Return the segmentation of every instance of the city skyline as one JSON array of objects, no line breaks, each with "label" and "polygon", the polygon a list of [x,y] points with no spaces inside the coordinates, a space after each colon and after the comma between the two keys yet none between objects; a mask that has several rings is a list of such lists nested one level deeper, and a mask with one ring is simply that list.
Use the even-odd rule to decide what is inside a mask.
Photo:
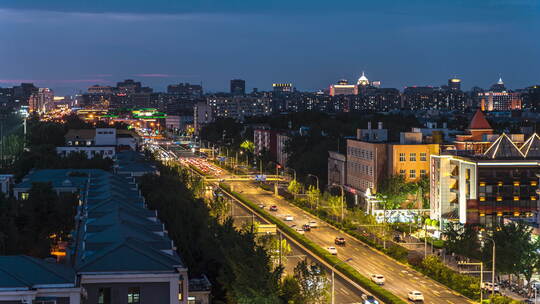
[{"label": "city skyline", "polygon": [[150,5],[120,1],[105,4],[97,3],[54,1],[46,2],[0,0],[0,32],[9,43],[0,47],[0,87],[17,85],[22,80],[31,80],[40,86],[50,87],[60,94],[71,94],[95,84],[108,85],[125,78],[133,78],[161,91],[169,84],[181,82],[202,83],[207,91],[227,91],[230,79],[245,78],[247,91],[254,87],[270,91],[272,82],[292,82],[299,90],[312,91],[324,88],[342,78],[356,80],[363,70],[370,79],[382,80],[382,87],[402,88],[406,86],[440,85],[453,76],[461,77],[465,90],[475,86],[488,88],[502,75],[509,88],[522,88],[539,82],[536,71],[540,69],[540,63],[536,55],[540,47],[540,42],[532,38],[540,35],[540,5],[534,1],[484,1],[475,4],[464,1],[443,1],[432,3],[426,1],[369,3],[342,2],[336,6],[323,1],[286,3],[279,0],[255,4],[240,0],[224,4],[207,1],[196,4],[179,4],[156,0]]}]

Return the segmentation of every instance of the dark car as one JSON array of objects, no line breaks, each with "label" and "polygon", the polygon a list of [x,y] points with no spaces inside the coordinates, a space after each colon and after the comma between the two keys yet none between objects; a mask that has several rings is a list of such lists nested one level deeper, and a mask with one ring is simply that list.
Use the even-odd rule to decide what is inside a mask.
[{"label": "dark car", "polygon": [[304,224],[302,227],[303,230],[306,231],[310,231],[311,229],[310,225],[308,224]]},{"label": "dark car", "polygon": [[278,209],[276,205],[272,205],[269,209],[271,211],[278,211]]},{"label": "dark car", "polygon": [[342,237],[336,237],[335,240],[335,244],[341,246],[345,246],[346,242],[344,238]]}]

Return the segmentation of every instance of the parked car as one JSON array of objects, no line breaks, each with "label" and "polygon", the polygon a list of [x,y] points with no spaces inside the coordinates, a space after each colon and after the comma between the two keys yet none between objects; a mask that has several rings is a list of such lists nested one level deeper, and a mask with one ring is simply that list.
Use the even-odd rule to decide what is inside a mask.
[{"label": "parked car", "polygon": [[285,221],[293,221],[294,219],[292,215],[286,215],[284,218]]},{"label": "parked car", "polygon": [[303,230],[307,232],[311,230],[311,228],[309,224],[305,224],[302,226]]},{"label": "parked car", "polygon": [[344,238],[342,237],[336,237],[335,240],[335,244],[339,246],[345,246],[346,242]]},{"label": "parked car", "polygon": [[492,282],[484,282],[483,284],[483,288],[488,291],[492,291],[493,290],[498,293],[499,291],[500,293],[500,288],[498,284],[496,282],[493,286]]},{"label": "parked car", "polygon": [[371,295],[363,294],[361,297],[363,301],[363,304],[379,304],[379,302]]},{"label": "parked car", "polygon": [[371,276],[371,280],[378,285],[384,285],[385,281],[385,277],[383,275],[379,274],[374,274],[372,275]]},{"label": "parked car", "polygon": [[327,247],[327,251],[328,250],[330,254],[335,255],[337,255],[337,251],[336,247],[330,246],[331,247]]},{"label": "parked car", "polygon": [[273,205],[268,209],[271,211],[275,211],[273,212],[277,211],[278,211],[278,210],[277,206]]},{"label": "parked car", "polygon": [[423,294],[419,291],[410,291],[408,294],[408,299],[414,302],[417,301],[424,301],[424,298]]}]

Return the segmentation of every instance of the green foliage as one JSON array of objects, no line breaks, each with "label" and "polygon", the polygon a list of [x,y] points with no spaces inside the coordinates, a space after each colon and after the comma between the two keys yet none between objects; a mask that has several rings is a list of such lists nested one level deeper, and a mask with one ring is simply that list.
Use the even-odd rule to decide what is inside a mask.
[{"label": "green foliage", "polygon": [[487,303],[494,304],[519,304],[523,302],[519,301],[518,301],[505,296],[499,295],[495,295],[494,297],[490,297],[489,301],[485,300],[483,300]]},{"label": "green foliage", "polygon": [[330,283],[323,267],[316,263],[308,263],[305,259],[298,263],[294,270],[294,277],[297,281],[300,288],[300,296],[308,303],[321,304],[328,303],[330,296]]},{"label": "green foliage", "polygon": [[301,192],[303,187],[302,186],[298,181],[294,180],[291,180],[289,184],[287,190],[288,188],[288,191],[296,195],[300,193]]},{"label": "green foliage", "polygon": [[[417,195],[421,190],[421,186],[420,186],[423,182],[414,183],[416,182],[407,182],[403,176],[399,175],[394,175],[384,180],[383,180],[380,186],[379,191],[376,195],[378,199],[382,201],[386,209],[399,209],[402,205],[409,197],[413,195]],[[409,207],[413,207],[412,205]],[[429,190],[429,183],[428,188]]]},{"label": "green foliage", "polygon": [[288,304],[307,304],[305,300],[302,296],[300,286],[298,280],[294,277],[289,275],[285,277],[282,281],[280,289],[281,290],[280,297],[283,303]]},{"label": "green foliage", "polygon": [[232,219],[226,219],[222,224],[215,218],[211,216],[209,208],[202,200],[196,198],[191,191],[185,185],[190,177],[176,168],[161,167],[159,176],[153,175],[146,175],[142,177],[140,185],[141,190],[148,204],[149,208],[157,210],[160,218],[165,224],[170,236],[174,241],[183,260],[187,265],[191,275],[206,274],[212,283],[213,287],[212,294],[216,303],[266,303],[270,304],[279,303],[279,279],[283,270],[279,267],[273,271],[270,266],[270,260],[264,249],[255,243],[255,239],[252,233],[235,229]]},{"label": "green foliage", "polygon": [[[261,208],[256,204],[237,192],[231,191],[229,187],[225,184],[220,184],[220,187],[247,205],[270,222],[276,225],[280,229],[284,231],[312,252],[324,260],[328,263],[335,264],[341,261],[326,250],[322,248],[310,240],[301,235],[281,221]],[[335,267],[340,271],[344,273],[350,278],[358,284],[362,286],[386,303],[397,303],[404,304],[404,301],[390,292],[375,284],[370,280],[362,275],[352,267],[346,264],[340,264]]]},{"label": "green foliage", "polygon": [[310,185],[306,193],[307,195],[307,199],[310,206],[311,207],[316,206],[316,204],[320,201],[321,195],[321,193],[319,189],[312,185]]},{"label": "green foliage", "polygon": [[252,141],[248,140],[244,140],[240,145],[240,148],[243,149],[248,152],[253,153],[254,149],[254,143]]},{"label": "green foliage", "polygon": [[420,264],[413,266],[426,275],[456,291],[472,299],[478,299],[480,290],[479,287],[479,278],[461,274],[449,268],[440,261],[440,259],[435,256],[428,256],[422,260]]},{"label": "green foliage", "polygon": [[[532,240],[532,228],[524,223],[520,222],[513,222],[499,227],[493,233],[493,238],[496,244],[496,268],[499,273],[522,275],[529,281],[535,269],[540,268],[540,255],[538,255],[540,248],[540,241],[537,239]],[[483,256],[486,261],[491,261],[492,247],[492,243],[486,239],[483,248]]]},{"label": "green foliage", "polygon": [[478,258],[480,255],[479,248],[478,231],[478,227],[471,225],[465,225],[457,223],[448,223],[443,231],[443,235],[445,239],[445,245],[449,252],[453,252],[457,254],[462,256],[466,256],[472,258]]},{"label": "green foliage", "polygon": [[74,227],[74,219],[78,200],[75,194],[69,194],[57,195],[50,183],[34,183],[29,192],[29,198],[26,200],[17,200],[13,198],[5,198],[2,194],[0,198],[0,254],[8,255],[11,254],[24,254],[42,258],[49,256],[51,247],[57,241],[64,240],[68,240],[69,234]]}]

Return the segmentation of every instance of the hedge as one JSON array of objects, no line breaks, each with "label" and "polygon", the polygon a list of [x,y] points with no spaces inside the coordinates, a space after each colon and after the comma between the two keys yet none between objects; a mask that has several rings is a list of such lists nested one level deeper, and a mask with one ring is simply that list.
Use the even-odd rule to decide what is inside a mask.
[{"label": "hedge", "polygon": [[[219,184],[221,188],[256,211],[267,220],[273,223],[281,230],[300,243],[305,247],[331,265],[335,265],[342,261],[329,253],[329,252],[297,232],[279,220],[262,209],[258,207],[258,205],[236,192],[230,190],[228,186],[222,183]],[[351,266],[341,263],[334,268],[345,274],[352,280],[386,303],[394,303],[405,304],[406,302],[397,296],[379,286],[361,274]]]}]

